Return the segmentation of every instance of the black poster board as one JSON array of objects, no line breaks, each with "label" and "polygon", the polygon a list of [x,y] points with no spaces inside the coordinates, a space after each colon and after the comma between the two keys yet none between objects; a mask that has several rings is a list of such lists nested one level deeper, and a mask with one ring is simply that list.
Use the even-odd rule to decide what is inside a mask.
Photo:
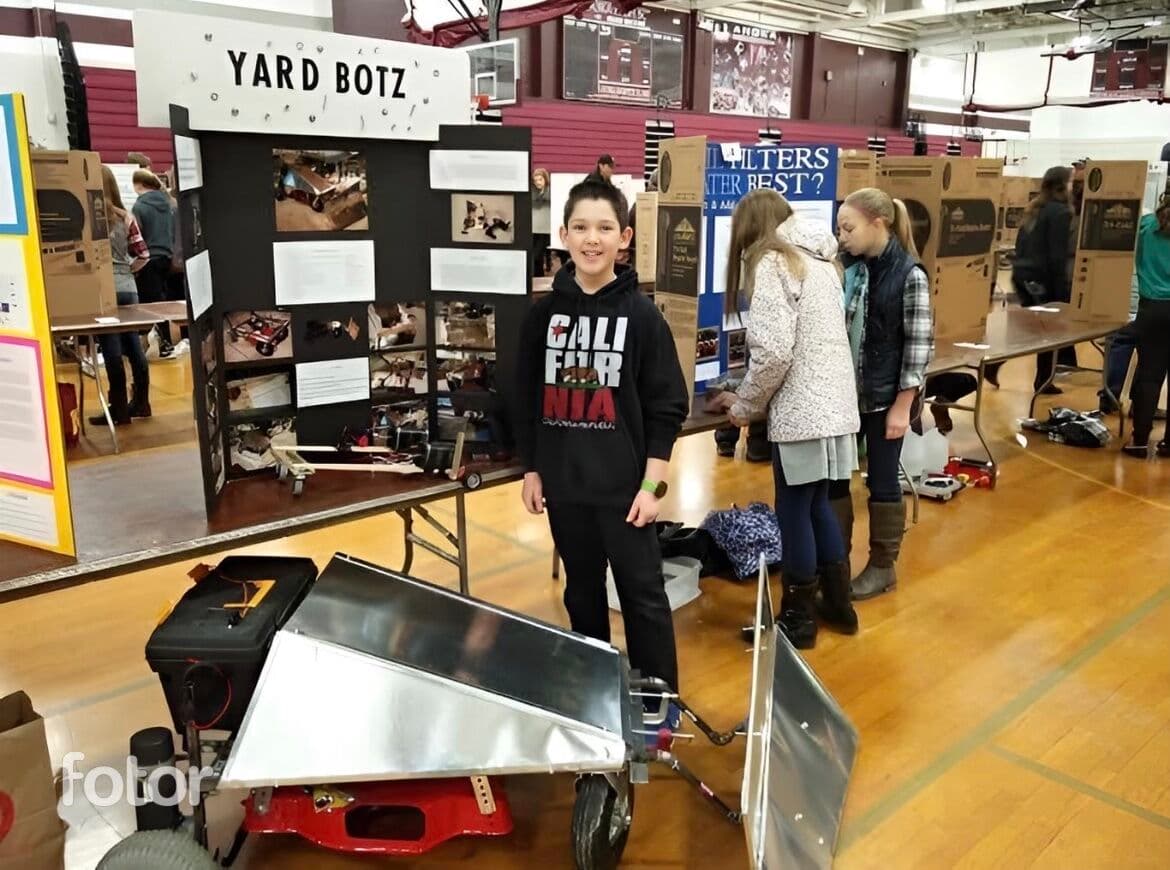
[{"label": "black poster board", "polygon": [[[277,473],[267,446],[271,435],[289,428],[297,445],[337,446],[348,438],[368,438],[377,446],[414,449],[453,430],[442,418],[464,413],[480,438],[479,456],[500,455],[511,447],[510,398],[517,350],[514,341],[531,300],[531,207],[529,191],[483,194],[512,199],[512,221],[488,220],[494,239],[452,242],[452,193],[430,188],[430,152],[435,149],[531,151],[529,129],[486,126],[442,127],[438,143],[189,130],[186,109],[171,106],[172,133],[198,139],[202,160],[202,186],[178,193],[178,217],[185,258],[206,249],[210,255],[213,291],[211,308],[190,322],[194,399],[208,513],[232,478]],[[372,241],[374,261],[374,298],[277,305],[273,246],[278,242]],[[524,250],[527,267],[515,294],[437,293],[431,290],[430,249],[462,247]],[[439,384],[440,355],[450,355],[434,341],[437,317],[454,313],[463,339],[486,308],[494,318],[491,380],[469,377],[467,365]],[[369,398],[299,407],[298,365],[361,359],[369,378]],[[486,356],[489,350],[477,341],[474,350]],[[188,281],[188,314],[194,315]]]}]

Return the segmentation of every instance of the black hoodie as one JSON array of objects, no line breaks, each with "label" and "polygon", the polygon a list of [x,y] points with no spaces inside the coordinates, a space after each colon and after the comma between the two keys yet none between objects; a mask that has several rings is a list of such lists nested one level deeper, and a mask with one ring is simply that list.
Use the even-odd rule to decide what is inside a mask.
[{"label": "black hoodie", "polygon": [[574,266],[568,263],[555,276],[552,293],[531,307],[522,329],[518,372],[516,441],[525,470],[540,473],[547,502],[628,507],[641,485],[648,457],[668,460],[690,406],[672,334],[653,302],[638,289],[635,271],[618,265],[615,280],[593,295],[585,294],[576,282]]}]

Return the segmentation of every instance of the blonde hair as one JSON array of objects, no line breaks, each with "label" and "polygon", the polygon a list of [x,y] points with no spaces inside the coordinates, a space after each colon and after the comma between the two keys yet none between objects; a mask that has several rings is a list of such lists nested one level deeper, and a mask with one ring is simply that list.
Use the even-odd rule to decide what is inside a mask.
[{"label": "blonde hair", "polygon": [[901,200],[890,197],[887,193],[875,188],[863,188],[851,194],[845,199],[844,204],[858,211],[871,221],[880,220],[884,221],[888,229],[897,239],[910,256],[916,259],[920,256],[913,238],[911,221],[905,203]]},{"label": "blonde hair", "polygon": [[793,210],[788,202],[773,189],[759,188],[749,193],[738,202],[732,215],[731,236],[726,275],[725,309],[729,315],[737,312],[741,291],[750,302],[753,289],[755,270],[765,253],[776,252],[786,260],[789,271],[799,279],[804,278],[805,266],[796,248],[777,234],[777,228],[793,215]]}]

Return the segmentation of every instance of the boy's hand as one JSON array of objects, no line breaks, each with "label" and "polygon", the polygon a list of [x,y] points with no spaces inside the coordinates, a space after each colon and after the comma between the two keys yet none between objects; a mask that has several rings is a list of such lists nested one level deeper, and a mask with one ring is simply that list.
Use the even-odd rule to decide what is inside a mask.
[{"label": "boy's hand", "polygon": [[652,493],[644,490],[640,490],[633,502],[625,521],[637,527],[643,527],[655,522],[659,516],[660,506],[659,499]]},{"label": "boy's hand", "polygon": [[540,475],[535,472],[527,472],[523,478],[522,495],[522,502],[530,514],[542,514],[544,510],[543,487]]}]

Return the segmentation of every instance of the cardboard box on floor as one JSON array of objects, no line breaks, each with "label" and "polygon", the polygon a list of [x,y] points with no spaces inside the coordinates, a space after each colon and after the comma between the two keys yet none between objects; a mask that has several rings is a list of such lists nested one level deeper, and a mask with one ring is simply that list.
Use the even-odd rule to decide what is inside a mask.
[{"label": "cardboard box on floor", "polygon": [[1085,168],[1084,194],[1072,280],[1072,317],[1078,321],[1109,321],[1122,323],[1128,320],[1137,231],[1146,184],[1147,164],[1143,161],[1089,161]]},{"label": "cardboard box on floor", "polygon": [[[659,190],[657,200],[655,269],[655,304],[664,315],[673,336],[689,395],[694,392],[696,358],[699,284],[701,280],[699,253],[702,248],[703,217],[706,171],[706,136],[663,140],[660,144],[659,169]],[[644,226],[639,215],[638,227]]]},{"label": "cardboard box on floor", "polygon": [[24,870],[60,870],[64,867],[65,827],[57,812],[58,797],[49,756],[44,722],[24,692],[16,692],[0,699],[0,867]]},{"label": "cardboard box on floor", "polygon": [[31,155],[41,239],[42,260],[49,317],[80,317],[109,315],[117,306],[107,219],[108,215],[103,190],[100,156],[94,152],[76,151],[34,151]]},{"label": "cardboard box on floor", "polygon": [[977,330],[986,324],[996,267],[993,252],[1002,175],[1002,161],[978,158],[942,157],[896,157],[879,160],[878,187],[905,202],[911,221],[914,240],[930,280],[936,335],[953,335]]},{"label": "cardboard box on floor", "polygon": [[853,191],[877,186],[877,155],[870,151],[853,149],[839,151],[838,181],[836,198],[838,202],[843,202]]},{"label": "cardboard box on floor", "polygon": [[996,244],[1002,248],[1014,248],[1027,206],[1040,191],[1041,179],[1019,176],[1004,176],[997,222]]}]

